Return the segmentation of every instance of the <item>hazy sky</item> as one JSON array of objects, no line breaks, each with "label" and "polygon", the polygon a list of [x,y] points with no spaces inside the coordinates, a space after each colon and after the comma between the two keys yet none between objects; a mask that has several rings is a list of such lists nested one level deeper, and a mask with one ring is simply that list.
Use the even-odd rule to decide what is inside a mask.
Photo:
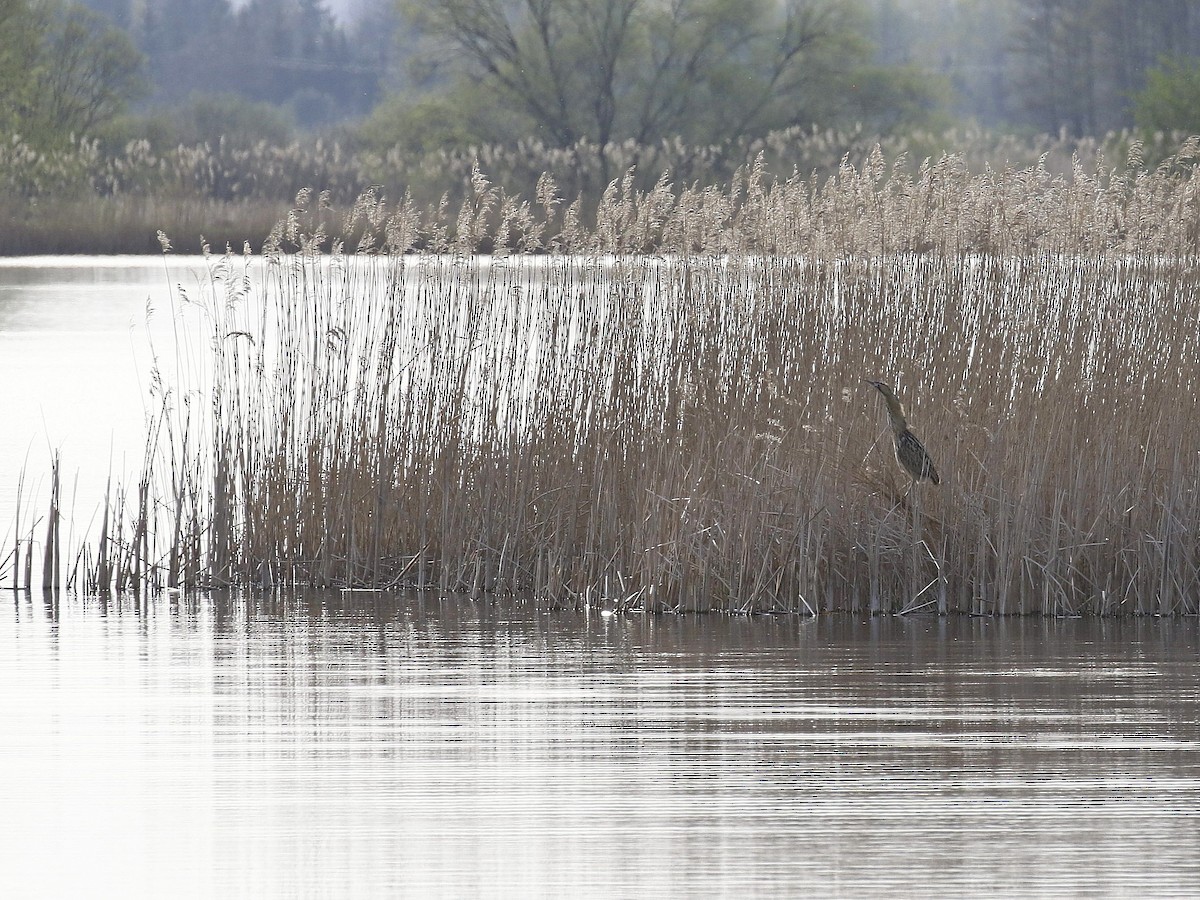
[{"label": "hazy sky", "polygon": [[346,21],[349,13],[352,19],[352,13],[358,8],[364,5],[362,0],[327,0],[326,5],[340,20]]},{"label": "hazy sky", "polygon": [[[337,17],[342,22],[352,21],[357,10],[369,4],[367,0],[326,0],[326,5]],[[235,9],[244,6],[250,0],[231,0],[231,4]]]}]

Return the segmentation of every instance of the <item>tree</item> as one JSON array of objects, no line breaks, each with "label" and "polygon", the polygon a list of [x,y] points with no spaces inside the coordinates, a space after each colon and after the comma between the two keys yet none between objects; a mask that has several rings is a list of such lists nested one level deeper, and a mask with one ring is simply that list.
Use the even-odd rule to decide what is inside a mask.
[{"label": "tree", "polygon": [[366,112],[369,99],[373,99],[378,73],[372,67],[359,64],[343,30],[325,4],[325,0],[250,0],[236,15],[236,25],[229,42],[235,51],[228,67],[237,74],[235,91],[251,99],[288,106],[300,126],[322,125],[351,113]]},{"label": "tree", "polygon": [[0,0],[0,138],[21,131],[27,110],[32,106],[35,87],[31,73],[35,67],[39,38],[31,22],[28,0]]},{"label": "tree", "polygon": [[851,70],[866,57],[867,47],[855,32],[852,4],[828,0],[450,0],[405,3],[406,14],[433,40],[434,54],[444,60],[450,50],[457,69],[433,66],[426,81],[445,87],[464,75],[550,145],[567,147],[583,139],[601,145],[629,138],[645,145],[675,136],[694,142],[718,143],[787,126],[822,121],[848,103],[832,85],[849,85]]},{"label": "tree", "polygon": [[1017,71],[1014,82],[1019,102],[1031,123],[1048,132],[1062,128],[1075,135],[1094,134],[1129,126],[1133,118],[1133,98],[1146,84],[1146,73],[1161,55],[1178,56],[1195,51],[1200,40],[1200,2],[1196,0],[1140,0],[1136,4],[1122,0],[1017,0],[1018,24],[1013,34]]},{"label": "tree", "polygon": [[135,16],[132,31],[141,50],[147,56],[153,84],[152,102],[156,105],[176,105],[200,88],[215,92],[231,92],[237,89],[235,76],[231,72],[230,36],[234,34],[234,16],[228,0],[156,0],[142,6]]},{"label": "tree", "polygon": [[945,87],[944,113],[991,127],[1005,124],[1009,121],[1008,58],[1011,48],[1010,42],[996,37],[1014,32],[1014,0],[865,0],[869,9],[870,36],[877,47],[877,61],[893,71],[900,66],[920,67],[928,86],[930,76],[935,76]]},{"label": "tree", "polygon": [[108,24],[104,18],[76,4],[42,0],[39,11],[47,21],[37,74],[38,96],[37,116],[58,132],[90,133],[97,125],[110,120],[123,111],[127,103],[146,89],[140,71],[143,60],[126,34]]},{"label": "tree", "polygon": [[1096,129],[1096,111],[1093,87],[1096,78],[1097,46],[1103,16],[1094,0],[1021,0],[1022,13],[1015,37],[1022,64],[1015,80],[1027,118],[1042,131],[1053,132],[1063,129],[1074,135],[1094,133]]},{"label": "tree", "polygon": [[5,99],[0,111],[0,124],[10,131],[16,131],[35,144],[46,145],[92,132],[96,127],[113,119],[145,88],[140,76],[141,58],[125,34],[94,13],[81,6],[57,0],[0,0],[0,22],[5,38],[0,44],[0,82]]},{"label": "tree", "polygon": [[1200,59],[1192,58],[1163,58],[1158,67],[1147,72],[1146,86],[1134,97],[1134,117],[1138,127],[1151,131],[1200,133]]}]

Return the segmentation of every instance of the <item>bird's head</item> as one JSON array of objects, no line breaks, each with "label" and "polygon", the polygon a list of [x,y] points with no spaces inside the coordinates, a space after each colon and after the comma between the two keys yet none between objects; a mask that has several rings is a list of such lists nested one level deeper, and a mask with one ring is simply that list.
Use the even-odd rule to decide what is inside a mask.
[{"label": "bird's head", "polygon": [[902,429],[907,427],[905,420],[905,414],[903,406],[889,385],[883,382],[864,379],[881,393],[884,399],[892,425],[894,429]]}]

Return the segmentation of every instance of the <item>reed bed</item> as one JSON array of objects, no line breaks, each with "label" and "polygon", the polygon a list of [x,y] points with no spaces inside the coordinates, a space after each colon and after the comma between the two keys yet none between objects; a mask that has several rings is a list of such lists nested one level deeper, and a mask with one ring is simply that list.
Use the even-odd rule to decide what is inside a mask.
[{"label": "reed bed", "polygon": [[[368,189],[411,200],[427,220],[471,202],[473,170],[479,166],[512,194],[532,198],[545,175],[553,179],[563,197],[580,199],[579,217],[594,227],[597,207],[612,179],[632,170],[637,190],[649,191],[665,177],[680,186],[726,190],[737,172],[753,167],[775,178],[787,179],[798,173],[810,182],[836,175],[841,164],[860,169],[876,154],[907,177],[918,176],[921,163],[952,151],[958,166],[968,174],[1036,168],[1052,178],[1071,177],[1079,166],[1094,171],[1104,168],[1104,160],[1125,160],[1135,150],[1129,168],[1138,169],[1142,156],[1154,164],[1176,152],[1183,136],[1113,133],[1099,139],[1044,134],[1019,138],[972,129],[890,136],[872,135],[860,130],[791,129],[719,146],[697,146],[675,140],[646,145],[628,141],[599,146],[585,141],[563,149],[526,139],[513,146],[475,146],[413,154],[398,148],[374,150],[326,138],[282,145],[228,142],[158,148],[141,139],[113,149],[85,137],[53,150],[39,150],[16,135],[0,142],[0,217],[6,222],[2,254],[154,252],[156,231],[166,229],[182,252],[197,253],[203,240],[218,248],[250,240],[258,251],[263,237],[305,186],[319,185],[330,207],[344,215]],[[436,253],[439,243],[432,239],[419,248]]]},{"label": "reed bed", "polygon": [[[875,153],[827,178],[770,179],[751,166],[721,190],[613,182],[589,226],[545,178],[529,201],[503,193],[475,171],[471,195],[453,217],[365,195],[343,224],[347,244],[321,255],[323,212],[303,205],[277,228],[263,256],[210,255],[203,296],[182,298],[175,314],[185,333],[155,376],[158,407],[137,492],[106,501],[99,542],[76,554],[80,589],[259,587],[423,588],[485,596],[651,610],[1018,614],[1195,614],[1200,593],[1200,436],[1197,431],[1200,181],[1192,144],[1156,169],[1077,169],[1066,179],[1036,166],[974,174],[955,156],[904,173]],[[864,377],[893,382],[942,474],[942,485],[910,485],[896,468],[881,405]],[[479,255],[482,243],[514,252]]]}]

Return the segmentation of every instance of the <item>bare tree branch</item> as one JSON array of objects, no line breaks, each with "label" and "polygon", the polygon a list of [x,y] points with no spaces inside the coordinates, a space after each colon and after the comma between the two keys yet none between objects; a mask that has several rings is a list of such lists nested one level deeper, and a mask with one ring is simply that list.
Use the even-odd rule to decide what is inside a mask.
[{"label": "bare tree branch", "polygon": [[752,131],[791,125],[809,109],[804,94],[828,73],[831,55],[812,52],[840,43],[839,29],[846,27],[833,0],[690,0],[409,0],[410,13],[427,31],[455,50],[479,78],[558,146],[570,146],[584,138],[603,146],[626,136],[646,145],[677,134],[695,140],[730,140]]}]

